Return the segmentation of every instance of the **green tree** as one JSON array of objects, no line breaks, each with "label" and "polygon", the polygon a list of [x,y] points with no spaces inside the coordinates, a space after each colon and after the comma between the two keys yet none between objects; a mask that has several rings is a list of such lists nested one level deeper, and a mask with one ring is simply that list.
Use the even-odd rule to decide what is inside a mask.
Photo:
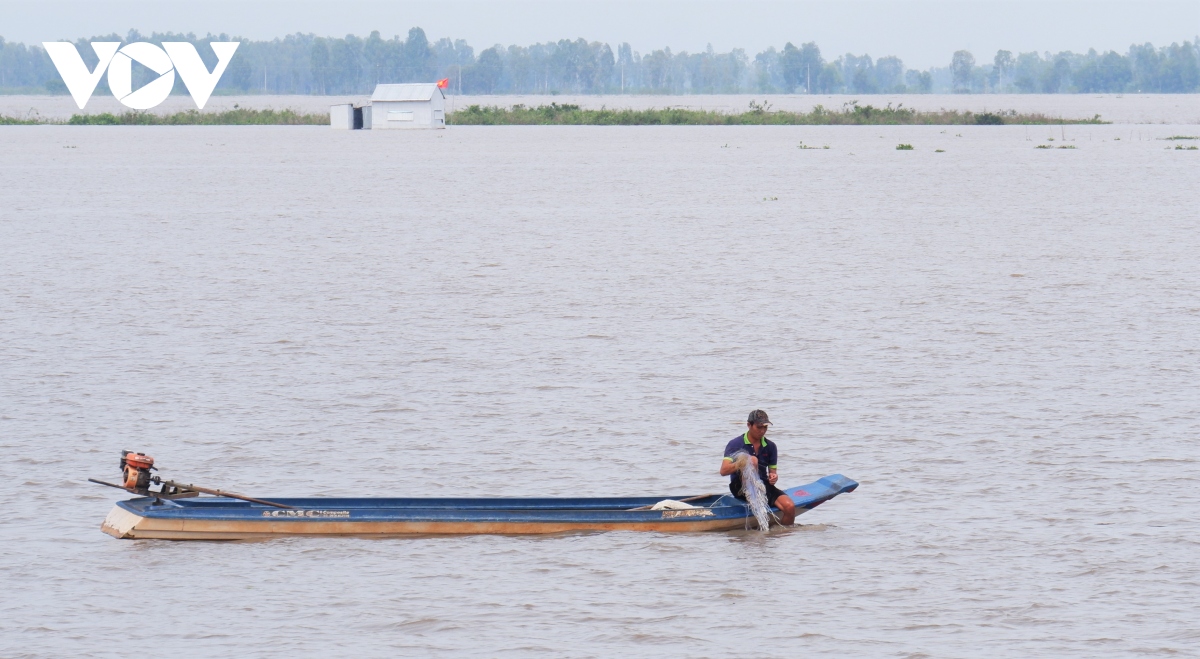
[{"label": "green tree", "polygon": [[1102,56],[1099,65],[1101,83],[1096,91],[1117,92],[1122,92],[1126,90],[1132,81],[1132,72],[1130,61],[1125,57],[1113,51],[1109,51]]},{"label": "green tree", "polygon": [[1159,73],[1161,57],[1150,42],[1142,45],[1135,45],[1131,46],[1129,53],[1133,75],[1133,85],[1136,91],[1143,92],[1154,92],[1159,91]]},{"label": "green tree", "polygon": [[797,88],[805,84],[806,76],[800,49],[794,46],[791,42],[787,42],[779,55],[779,64],[781,69],[784,91],[789,94],[794,92]]},{"label": "green tree", "polygon": [[329,40],[329,68],[331,72],[331,80],[334,93],[359,93],[365,90],[362,83],[363,71],[362,55],[363,51],[363,40],[353,35],[348,35],[344,38]]},{"label": "green tree", "polygon": [[387,43],[382,40],[379,31],[372,31],[368,37],[363,43],[362,53],[370,79],[371,84],[375,85],[381,83],[381,77],[385,75],[388,51]]},{"label": "green tree", "polygon": [[862,94],[872,94],[878,92],[875,76],[874,63],[870,55],[858,56],[849,53],[838,59],[844,80],[848,81],[851,92]]},{"label": "green tree", "polygon": [[654,51],[643,57],[642,63],[645,68],[649,90],[661,93],[669,93],[674,78],[672,70],[672,57],[670,48]]},{"label": "green tree", "polygon": [[450,89],[457,93],[463,93],[462,80],[464,72],[474,65],[476,59],[473,48],[464,40],[460,39],[452,41],[448,38],[441,38],[431,46],[434,54],[435,65],[438,72],[435,77],[450,79]]},{"label": "green tree", "polygon": [[878,89],[883,92],[898,93],[905,91],[904,78],[904,65],[900,58],[893,56],[879,58],[875,63],[875,78]]},{"label": "green tree", "polygon": [[953,84],[953,91],[957,93],[968,93],[972,91],[975,69],[975,60],[972,54],[964,49],[954,52],[951,63],[951,69]]},{"label": "green tree", "polygon": [[616,66],[615,56],[610,46],[605,43],[593,42],[589,44],[593,57],[593,74],[590,89],[596,93],[604,93],[610,90]]},{"label": "green tree", "polygon": [[931,93],[933,85],[932,74],[928,71],[923,72],[909,69],[906,73],[906,83],[907,91],[919,93]]},{"label": "green tree", "polygon": [[403,47],[404,71],[403,82],[425,82],[431,80],[435,74],[434,60],[433,53],[425,33],[420,27],[413,27],[409,31]]},{"label": "green tree", "polygon": [[1198,62],[1196,51],[1189,42],[1185,42],[1181,45],[1174,43],[1164,49],[1163,56],[1160,61],[1160,69],[1158,77],[1160,91],[1170,93],[1186,93],[1196,91],[1200,86],[1200,62]]},{"label": "green tree", "polygon": [[812,87],[818,80],[825,63],[821,55],[820,50],[814,42],[807,42],[800,47],[800,58],[799,63],[802,67],[804,78],[804,86],[807,93],[813,93]]},{"label": "green tree", "polygon": [[843,85],[843,80],[840,68],[834,63],[826,63],[822,68],[819,76],[815,82],[819,91],[826,94],[841,92]]},{"label": "green tree", "polygon": [[1049,66],[1043,69],[1042,86],[1042,92],[1050,94],[1068,91],[1071,85],[1071,69],[1070,60],[1066,53],[1061,53],[1054,57]]},{"label": "green tree", "polygon": [[464,82],[469,83],[464,87],[470,93],[479,93],[494,94],[500,82],[503,71],[503,59],[501,55],[502,46],[497,45],[480,52],[477,62],[469,70]]},{"label": "green tree", "polygon": [[322,38],[314,39],[311,49],[311,55],[310,62],[317,81],[317,92],[320,94],[327,94],[327,88],[325,83],[327,74],[329,70],[330,54],[329,48],[326,40]]},{"label": "green tree", "polygon": [[1101,56],[1092,49],[1080,67],[1075,71],[1072,77],[1077,90],[1086,93],[1111,92],[1121,92],[1127,88],[1132,78],[1132,73],[1128,59],[1115,52],[1110,51]]},{"label": "green tree", "polygon": [[[637,86],[632,76],[635,63],[632,48],[628,42],[619,45],[618,49],[616,66],[618,70],[619,78],[619,90],[623,95],[626,91],[627,87]],[[627,80],[627,73],[630,77]]]},{"label": "green tree", "polygon": [[1036,93],[1040,86],[1039,81],[1043,77],[1042,73],[1045,63],[1037,52],[1020,53],[1016,59],[1016,63],[1014,67],[1014,83],[1018,90],[1024,93]]},{"label": "green tree", "polygon": [[997,91],[1001,91],[1005,89],[1007,84],[1011,77],[1013,67],[1015,63],[1012,53],[1006,50],[998,50],[993,60],[992,78],[993,89]]}]

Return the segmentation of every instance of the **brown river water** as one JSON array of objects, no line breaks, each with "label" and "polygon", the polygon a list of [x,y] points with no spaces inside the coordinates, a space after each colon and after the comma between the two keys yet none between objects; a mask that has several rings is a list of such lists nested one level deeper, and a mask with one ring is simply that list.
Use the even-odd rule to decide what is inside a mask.
[{"label": "brown river water", "polygon": [[[0,499],[5,511],[0,534],[0,656],[301,656],[724,657],[728,656],[1001,657],[1196,656],[1200,651],[1200,151],[1174,150],[1197,125],[1069,127],[462,127],[436,132],[339,132],[320,127],[2,127],[0,140]],[[791,530],[680,535],[603,533],[542,537],[305,538],[229,543],[113,540],[98,527],[120,493],[84,482],[89,477],[116,479],[121,448],[154,454],[166,476],[255,495],[594,496],[721,492],[721,450],[756,406],[771,413],[783,486],[843,472],[862,486],[803,516]]]}]

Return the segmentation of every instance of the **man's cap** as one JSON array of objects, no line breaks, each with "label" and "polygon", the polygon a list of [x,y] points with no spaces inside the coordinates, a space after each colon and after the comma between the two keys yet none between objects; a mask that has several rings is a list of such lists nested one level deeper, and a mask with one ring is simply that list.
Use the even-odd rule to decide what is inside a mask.
[{"label": "man's cap", "polygon": [[760,409],[758,409],[753,411],[749,414],[747,423],[755,425],[770,425],[770,421],[766,412]]}]

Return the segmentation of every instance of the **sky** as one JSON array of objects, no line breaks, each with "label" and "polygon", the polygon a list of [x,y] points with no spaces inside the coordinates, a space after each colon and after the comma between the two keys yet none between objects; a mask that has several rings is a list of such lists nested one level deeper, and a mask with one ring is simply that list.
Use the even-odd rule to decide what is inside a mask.
[{"label": "sky", "polygon": [[0,35],[9,41],[31,43],[129,31],[219,32],[251,39],[270,39],[298,32],[340,37],[350,33],[364,36],[377,29],[386,37],[405,35],[411,26],[422,26],[431,40],[443,37],[467,40],[477,52],[496,43],[521,45],[577,37],[614,44],[627,42],[643,53],[659,48],[695,52],[711,45],[719,52],[743,47],[750,56],[770,46],[816,41],[827,60],[845,53],[899,56],[910,69],[948,65],[954,50],[967,49],[980,61],[990,61],[996,51],[1126,51],[1133,42],[1160,45],[1194,39],[1200,32],[1200,1],[1156,0],[1123,1],[1039,0],[789,0],[669,0],[611,1],[587,0],[455,0],[418,2],[397,0],[0,0]]}]

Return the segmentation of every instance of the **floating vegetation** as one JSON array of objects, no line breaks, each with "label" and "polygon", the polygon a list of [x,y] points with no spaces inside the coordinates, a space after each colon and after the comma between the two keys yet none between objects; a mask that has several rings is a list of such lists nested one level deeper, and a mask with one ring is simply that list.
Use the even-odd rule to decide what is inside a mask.
[{"label": "floating vegetation", "polygon": [[1034,148],[1039,149],[1051,149],[1055,147],[1052,147],[1054,146],[1042,144],[1044,145],[1038,145]]},{"label": "floating vegetation", "polygon": [[902,143],[895,146],[896,150],[914,150],[914,147],[910,144],[906,144]]},{"label": "floating vegetation", "polygon": [[1190,136],[1177,135],[1160,139],[1167,140],[1200,140],[1200,136]]},{"label": "floating vegetation", "polygon": [[[769,103],[752,101],[747,111],[739,113],[673,108],[636,110],[632,109],[585,109],[578,105],[553,103],[534,107],[519,104],[508,107],[471,105],[447,115],[447,125],[971,125],[978,124],[979,113],[954,110],[922,111],[889,104],[881,108],[870,105],[860,105],[855,101],[844,104],[839,111],[819,105],[809,112],[772,111]],[[982,114],[1000,119],[1003,124],[1106,124],[1098,116],[1092,119],[1062,119],[1038,113],[1020,114],[1014,110]]]},{"label": "floating vegetation", "polygon": [[47,123],[46,121],[39,119],[25,119],[0,115],[0,125],[33,125]]},{"label": "floating vegetation", "polygon": [[329,115],[321,113],[313,114],[296,112],[292,110],[255,109],[237,108],[219,112],[202,112],[193,109],[168,115],[160,115],[146,112],[130,111],[119,114],[106,113],[73,115],[67,120],[42,118],[24,119],[0,116],[0,125],[204,125],[329,125]]},{"label": "floating vegetation", "polygon": [[288,109],[282,110],[237,108],[219,112],[202,113],[196,110],[189,110],[167,115],[160,115],[144,112],[128,111],[118,115],[107,113],[80,115],[73,115],[66,123],[70,125],[328,125],[330,120],[328,113],[301,113]]},{"label": "floating vegetation", "polygon": [[[773,111],[769,103],[752,101],[747,111],[739,113],[675,108],[637,110],[629,109],[585,109],[578,105],[553,103],[536,107],[521,105],[506,107],[472,105],[449,114],[446,121],[448,125],[972,125],[1022,124],[1033,125],[1090,124],[1109,123],[1100,120],[1098,115],[1092,119],[1065,119],[1037,113],[1019,114],[1014,110],[980,113],[954,110],[922,111],[889,104],[885,107],[858,104],[856,100],[842,105],[842,109],[829,109],[819,105],[808,112]],[[0,116],[0,125],[66,124],[73,125],[328,125],[330,115],[323,113],[304,113],[291,110],[235,108],[214,113],[189,110],[167,115],[136,111],[120,113],[78,114],[67,120]],[[803,149],[830,148],[801,145]],[[1183,135],[1171,139],[1194,139]]]},{"label": "floating vegetation", "polygon": [[1060,149],[1076,149],[1076,146],[1072,145],[1061,145],[1056,148]]},{"label": "floating vegetation", "polygon": [[936,148],[935,153],[943,153],[946,151],[943,149],[937,149]]},{"label": "floating vegetation", "polygon": [[1176,145],[1173,150],[1200,150],[1200,147],[1196,146],[1192,146]]},{"label": "floating vegetation", "polygon": [[826,145],[819,147],[814,146],[806,145],[801,141],[798,148],[804,150],[826,150],[830,149],[830,146]]}]

